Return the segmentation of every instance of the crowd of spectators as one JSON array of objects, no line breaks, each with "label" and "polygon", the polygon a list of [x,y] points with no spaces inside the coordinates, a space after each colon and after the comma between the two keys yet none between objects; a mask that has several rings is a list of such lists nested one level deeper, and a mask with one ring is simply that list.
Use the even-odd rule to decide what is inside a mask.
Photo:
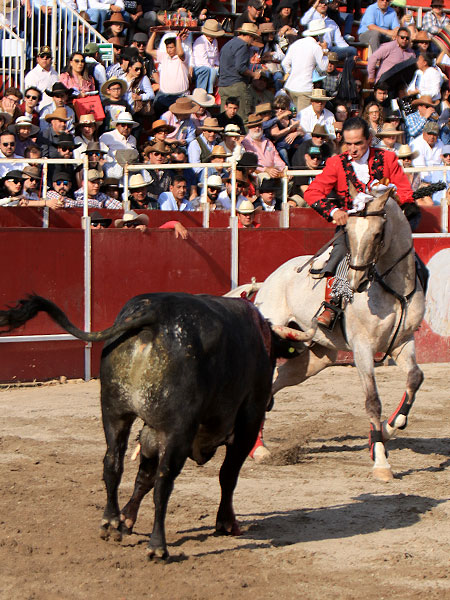
[{"label": "crowd of spectators", "polygon": [[[337,0],[310,0],[309,6],[283,0],[269,8],[263,0],[249,0],[245,11],[235,20],[210,14],[206,2],[199,0],[110,3],[102,0],[74,1],[68,4],[88,20],[114,45],[114,63],[104,66],[98,44],[91,42],[69,56],[66,68],[60,74],[52,67],[57,49],[45,45],[38,50],[35,66],[26,74],[24,93],[9,85],[0,100],[0,159],[22,159],[17,163],[0,162],[0,205],[47,206],[55,210],[83,206],[85,194],[83,165],[63,164],[49,165],[45,194],[41,168],[26,162],[31,158],[88,159],[87,183],[88,207],[118,209],[129,199],[131,209],[170,210],[231,210],[231,170],[223,164],[237,161],[237,203],[241,227],[253,226],[253,212],[280,210],[281,177],[285,169],[319,170],[330,156],[345,151],[341,125],[350,116],[364,116],[371,129],[373,145],[395,152],[404,166],[437,166],[450,164],[449,58],[435,37],[449,25],[441,0],[433,0],[420,31],[403,0],[378,0],[365,8],[358,26],[353,23],[355,13]],[[303,195],[313,177],[302,175],[289,180],[289,201],[292,206],[305,206]],[[409,177],[413,190],[435,181],[448,180],[445,172],[423,170]],[[124,164],[143,164],[142,170],[132,172],[128,182],[129,198],[123,196]],[[77,99],[97,96],[98,112],[84,114]],[[180,27],[175,31],[164,28],[168,17],[176,13]],[[164,169],[165,164],[191,163],[189,168]],[[442,194],[420,200],[424,204],[439,203]],[[358,55],[358,46],[368,46],[368,56]],[[206,173],[200,163],[213,163]]]}]

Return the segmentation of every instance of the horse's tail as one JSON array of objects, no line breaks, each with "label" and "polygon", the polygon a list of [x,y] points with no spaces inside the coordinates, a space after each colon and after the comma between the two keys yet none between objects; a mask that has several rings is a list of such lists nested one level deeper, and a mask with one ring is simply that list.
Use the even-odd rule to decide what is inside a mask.
[{"label": "horse's tail", "polygon": [[137,329],[146,325],[152,325],[156,320],[156,316],[154,310],[148,310],[140,316],[127,322],[116,324],[104,330],[96,332],[86,332],[73,325],[62,310],[52,302],[44,298],[37,295],[30,295],[23,299],[19,300],[16,306],[0,312],[0,333],[5,333],[13,330],[23,325],[34,317],[40,312],[45,312],[61,327],[70,334],[84,341],[105,341],[133,329]]}]

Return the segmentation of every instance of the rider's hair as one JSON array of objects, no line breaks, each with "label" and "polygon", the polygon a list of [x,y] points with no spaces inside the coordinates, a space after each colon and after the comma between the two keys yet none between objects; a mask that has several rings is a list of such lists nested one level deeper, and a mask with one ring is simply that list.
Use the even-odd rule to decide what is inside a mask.
[{"label": "rider's hair", "polygon": [[369,125],[366,120],[361,117],[352,117],[348,119],[344,122],[342,130],[343,135],[345,131],[363,129],[363,134],[366,139],[369,139],[370,135],[370,130]]}]

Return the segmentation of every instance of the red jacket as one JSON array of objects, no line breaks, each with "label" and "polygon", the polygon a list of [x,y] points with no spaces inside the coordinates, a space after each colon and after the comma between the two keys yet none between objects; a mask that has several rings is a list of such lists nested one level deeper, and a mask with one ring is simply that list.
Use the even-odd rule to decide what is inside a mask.
[{"label": "red jacket", "polygon": [[[318,175],[308,188],[304,195],[305,201],[328,221],[332,220],[330,213],[335,207],[347,211],[352,208],[352,200],[348,190],[350,180],[358,191],[367,191],[365,185],[357,179],[347,153],[339,154],[328,159],[322,173]],[[397,192],[401,204],[413,202],[412,189],[410,183],[398,161],[397,156],[393,152],[375,148],[370,148],[368,161],[370,178],[369,185],[375,179],[379,180],[386,178],[397,187]],[[334,188],[337,194],[337,198],[327,198]]]}]

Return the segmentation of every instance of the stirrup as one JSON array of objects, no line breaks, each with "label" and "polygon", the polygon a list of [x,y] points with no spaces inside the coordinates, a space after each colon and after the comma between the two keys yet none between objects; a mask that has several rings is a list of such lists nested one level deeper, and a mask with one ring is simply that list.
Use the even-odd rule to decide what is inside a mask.
[{"label": "stirrup", "polygon": [[326,273],[324,272],[323,272],[322,268],[316,269],[311,268],[309,272],[312,278],[317,279],[321,279],[325,277],[326,277]]},{"label": "stirrup", "polygon": [[332,311],[335,316],[328,327],[324,325],[322,326],[326,329],[332,332],[334,328],[340,317],[344,311],[340,306],[323,301],[316,313],[315,312],[314,318],[318,317],[324,309],[328,309]]}]

